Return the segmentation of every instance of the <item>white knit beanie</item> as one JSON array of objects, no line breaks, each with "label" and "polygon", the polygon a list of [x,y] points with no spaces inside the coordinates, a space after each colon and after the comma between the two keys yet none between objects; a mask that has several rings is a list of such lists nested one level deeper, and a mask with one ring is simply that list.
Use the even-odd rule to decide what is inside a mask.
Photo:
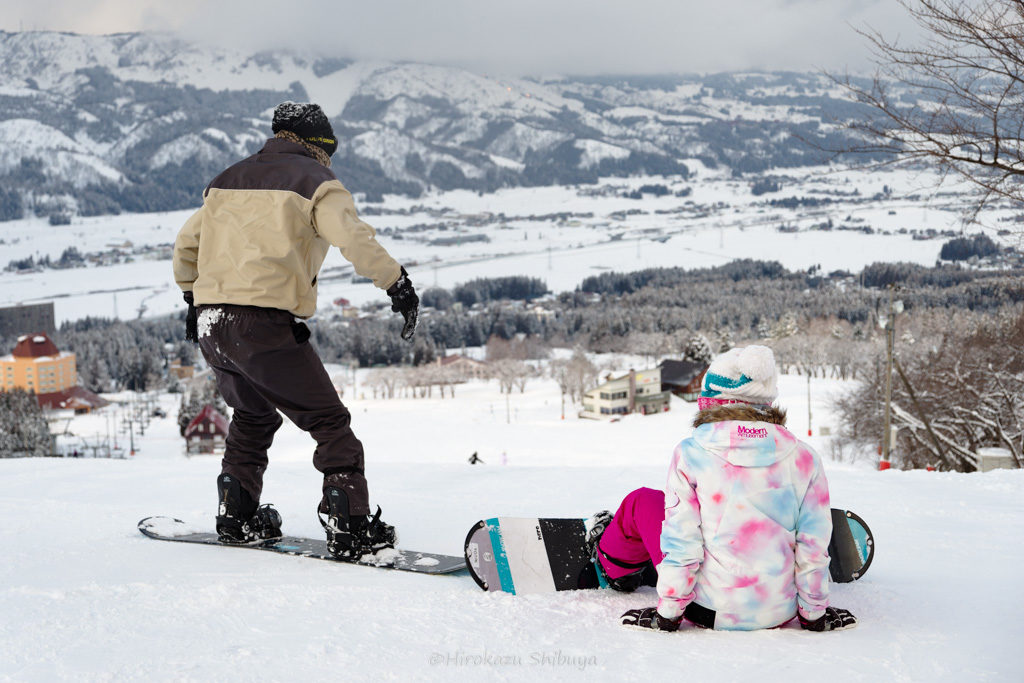
[{"label": "white knit beanie", "polygon": [[735,348],[719,356],[712,361],[702,381],[702,390],[698,399],[698,409],[739,402],[760,405],[770,405],[778,398],[777,378],[778,374],[772,350],[766,346],[752,345],[741,348]]}]

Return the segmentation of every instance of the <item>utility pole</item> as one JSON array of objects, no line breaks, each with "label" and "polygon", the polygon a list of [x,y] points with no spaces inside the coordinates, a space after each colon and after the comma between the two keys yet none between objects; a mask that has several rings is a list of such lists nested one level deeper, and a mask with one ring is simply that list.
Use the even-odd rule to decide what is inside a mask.
[{"label": "utility pole", "polygon": [[129,405],[127,409],[126,414],[122,419],[122,424],[129,434],[129,456],[135,456],[134,435],[134,423],[139,419],[135,413],[132,405]]},{"label": "utility pole", "polygon": [[358,359],[353,359],[351,364],[352,374],[353,400],[358,396],[357,377],[357,371],[359,364]]},{"label": "utility pole", "polygon": [[885,405],[882,461],[890,462],[891,444],[891,397],[893,362],[893,346],[892,342],[893,320],[893,297],[892,284],[889,288],[889,306],[885,329],[886,333],[886,348],[887,356],[885,390]]},{"label": "utility pole", "polygon": [[812,422],[811,399],[811,377],[810,372],[808,372],[807,381],[807,393],[808,415],[808,437],[812,436]]},{"label": "utility pole", "polygon": [[885,407],[882,461],[890,462],[892,447],[891,420],[891,407],[892,379],[894,359],[895,316],[903,310],[902,301],[894,301],[895,285],[889,285],[889,307],[887,320],[885,321],[887,358],[886,369],[885,396]]}]

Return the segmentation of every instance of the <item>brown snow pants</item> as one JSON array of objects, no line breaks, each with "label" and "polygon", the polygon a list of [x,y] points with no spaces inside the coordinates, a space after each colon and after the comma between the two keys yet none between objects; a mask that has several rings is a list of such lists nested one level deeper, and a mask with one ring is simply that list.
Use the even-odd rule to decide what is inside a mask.
[{"label": "brown snow pants", "polygon": [[332,485],[342,485],[348,494],[351,514],[370,514],[362,445],[350,427],[351,414],[341,402],[317,353],[304,337],[308,338],[308,329],[285,310],[221,304],[199,307],[199,345],[204,357],[214,372],[221,395],[233,410],[221,470],[235,477],[257,502],[260,498],[263,475],[268,463],[267,451],[282,420],[279,411],[316,440],[313,462],[315,468],[332,479]]}]

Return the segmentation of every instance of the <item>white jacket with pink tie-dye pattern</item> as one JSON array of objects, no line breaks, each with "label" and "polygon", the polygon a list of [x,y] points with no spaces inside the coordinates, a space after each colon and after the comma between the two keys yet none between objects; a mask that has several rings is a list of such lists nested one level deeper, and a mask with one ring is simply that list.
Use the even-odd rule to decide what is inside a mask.
[{"label": "white jacket with pink tie-dye pattern", "polygon": [[832,530],[828,486],[819,456],[782,426],[785,414],[775,409],[729,406],[700,413],[694,433],[675,448],[666,486],[666,514],[660,541],[664,558],[658,569],[659,614],[671,618],[679,616],[691,601],[716,612],[715,629],[746,630],[775,627],[792,619],[798,611],[809,621],[820,617],[829,603],[829,558],[827,550]]}]

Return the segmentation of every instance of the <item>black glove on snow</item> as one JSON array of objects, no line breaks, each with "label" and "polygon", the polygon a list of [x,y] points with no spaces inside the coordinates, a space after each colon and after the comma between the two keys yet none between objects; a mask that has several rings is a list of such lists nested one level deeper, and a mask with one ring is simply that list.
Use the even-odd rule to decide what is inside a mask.
[{"label": "black glove on snow", "polygon": [[412,340],[418,320],[418,313],[419,299],[404,267],[401,267],[401,274],[399,278],[386,292],[392,301],[392,311],[402,313],[405,322],[401,334],[402,339],[408,341]]},{"label": "black glove on snow", "polygon": [[184,300],[188,305],[188,309],[186,317],[186,325],[185,340],[194,343],[198,343],[197,316],[197,311],[194,305],[194,297],[192,291],[187,291],[183,293]]},{"label": "black glove on snow", "polygon": [[856,618],[847,610],[827,607],[824,615],[813,621],[808,621],[802,615],[798,615],[799,621],[802,628],[808,630],[818,632],[840,630],[855,627],[857,622]]},{"label": "black glove on snow", "polygon": [[677,631],[680,627],[683,617],[681,616],[675,619],[669,619],[660,615],[655,607],[649,607],[647,608],[630,610],[623,614],[621,624],[625,626],[670,632]]}]

